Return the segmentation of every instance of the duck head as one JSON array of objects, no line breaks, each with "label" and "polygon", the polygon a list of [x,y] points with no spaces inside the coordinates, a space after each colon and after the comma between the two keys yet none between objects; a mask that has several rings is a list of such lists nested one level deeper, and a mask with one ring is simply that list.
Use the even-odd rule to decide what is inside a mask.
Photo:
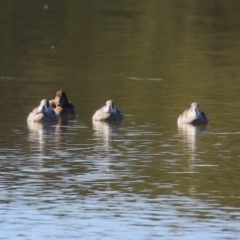
[{"label": "duck head", "polygon": [[42,99],[39,106],[38,107],[38,112],[36,113],[45,113],[52,112],[52,109],[50,105],[48,100],[46,99]]},{"label": "duck head", "polygon": [[105,106],[103,111],[106,113],[109,113],[117,111],[116,110],[114,103],[112,100],[108,100],[106,103],[106,106]]},{"label": "duck head", "polygon": [[60,106],[62,107],[68,103],[69,102],[66,94],[63,90],[61,90],[57,92],[55,97],[54,102],[56,106]]},{"label": "duck head", "polygon": [[190,110],[189,108],[188,115],[189,119],[194,119],[192,120],[196,119],[200,119],[202,118],[201,114],[202,115],[201,111],[197,102],[193,102],[191,105]]}]

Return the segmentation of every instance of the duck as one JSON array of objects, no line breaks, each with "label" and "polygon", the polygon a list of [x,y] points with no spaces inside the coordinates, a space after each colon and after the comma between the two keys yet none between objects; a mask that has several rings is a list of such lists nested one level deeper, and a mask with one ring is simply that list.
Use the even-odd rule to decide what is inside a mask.
[{"label": "duck", "polygon": [[92,118],[93,121],[105,121],[109,122],[116,121],[120,121],[124,119],[124,115],[123,114],[119,109],[115,107],[114,102],[112,100],[108,100],[107,102],[106,100],[106,105],[102,107],[94,113],[93,117]]},{"label": "duck", "polygon": [[75,119],[75,118],[77,114],[75,110],[74,106],[68,99],[66,92],[62,90],[58,90],[54,99],[49,101],[51,106],[60,119]]},{"label": "duck", "polygon": [[207,117],[204,112],[201,111],[198,103],[196,102],[192,102],[190,108],[185,110],[178,118],[177,122],[179,123],[177,124],[208,124],[209,122],[208,118]]},{"label": "duck", "polygon": [[59,120],[58,116],[57,115],[53,110],[49,103],[48,99],[42,99],[39,106],[33,109],[28,116],[27,121],[28,122],[55,122]]}]

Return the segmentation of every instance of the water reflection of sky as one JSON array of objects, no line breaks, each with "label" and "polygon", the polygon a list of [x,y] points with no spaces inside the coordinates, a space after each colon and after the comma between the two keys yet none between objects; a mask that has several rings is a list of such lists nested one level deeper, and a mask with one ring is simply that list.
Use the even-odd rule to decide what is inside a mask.
[{"label": "water reflection of sky", "polygon": [[[232,217],[238,218],[239,214],[233,213],[233,209],[216,210],[214,204],[207,204],[195,199],[190,199],[186,197],[174,196],[160,196],[156,199],[148,199],[129,194],[121,194],[114,192],[105,192],[93,194],[91,198],[85,196],[65,195],[53,191],[52,193],[44,193],[37,198],[19,196],[19,200],[8,203],[4,203],[4,208],[0,209],[2,222],[0,231],[3,239],[12,239],[16,237],[31,237],[41,239],[56,239],[63,238],[69,239],[78,238],[80,230],[82,238],[93,239],[97,236],[104,239],[157,239],[161,238],[168,239],[208,239],[237,239],[240,234],[238,224]],[[54,193],[60,197],[56,203]],[[218,228],[223,225],[222,231]],[[230,214],[226,215],[227,210]],[[22,216],[20,221],[19,216]]]}]

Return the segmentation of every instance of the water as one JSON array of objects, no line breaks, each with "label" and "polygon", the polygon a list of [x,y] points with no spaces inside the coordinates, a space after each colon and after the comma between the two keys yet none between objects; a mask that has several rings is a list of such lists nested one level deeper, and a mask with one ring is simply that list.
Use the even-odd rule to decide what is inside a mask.
[{"label": "water", "polygon": [[[239,126],[239,32],[238,23],[240,6],[237,2],[215,1],[154,1],[150,3],[143,1],[131,1],[111,2],[105,1],[77,1],[43,1],[22,3],[6,2],[0,11],[0,27],[2,31],[0,62],[0,93],[1,115],[0,162],[1,166],[0,185],[0,239],[109,239],[240,239],[240,208],[239,171],[240,167]],[[57,90],[64,88],[79,113],[77,119],[64,124],[28,125],[26,119],[30,111],[37,106],[42,98],[52,99]],[[179,114],[195,100],[210,119],[210,126],[198,128],[189,126],[178,128],[176,121]],[[109,99],[114,99],[115,105],[125,113],[125,121],[121,124],[92,123],[91,116]]]}]

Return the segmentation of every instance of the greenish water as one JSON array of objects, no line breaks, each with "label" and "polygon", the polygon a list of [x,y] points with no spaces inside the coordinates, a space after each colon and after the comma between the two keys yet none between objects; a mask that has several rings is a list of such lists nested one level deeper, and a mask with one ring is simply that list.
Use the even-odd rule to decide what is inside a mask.
[{"label": "greenish water", "polygon": [[[239,173],[240,166],[239,95],[240,64],[239,5],[237,1],[98,1],[52,1],[48,2],[42,1],[3,1],[0,11],[0,101],[1,107],[0,122],[0,161],[2,173],[0,179],[0,203],[1,239],[72,239],[81,237],[87,239],[239,239],[240,206]],[[52,99],[58,89],[64,89],[75,106],[78,113],[77,120],[63,125],[28,125],[26,119],[30,111],[37,106],[42,98]],[[211,122],[206,128],[178,127],[176,122],[179,114],[196,100]],[[125,114],[125,123],[118,125],[93,124],[91,118],[96,109],[100,108],[110,98]]]}]

